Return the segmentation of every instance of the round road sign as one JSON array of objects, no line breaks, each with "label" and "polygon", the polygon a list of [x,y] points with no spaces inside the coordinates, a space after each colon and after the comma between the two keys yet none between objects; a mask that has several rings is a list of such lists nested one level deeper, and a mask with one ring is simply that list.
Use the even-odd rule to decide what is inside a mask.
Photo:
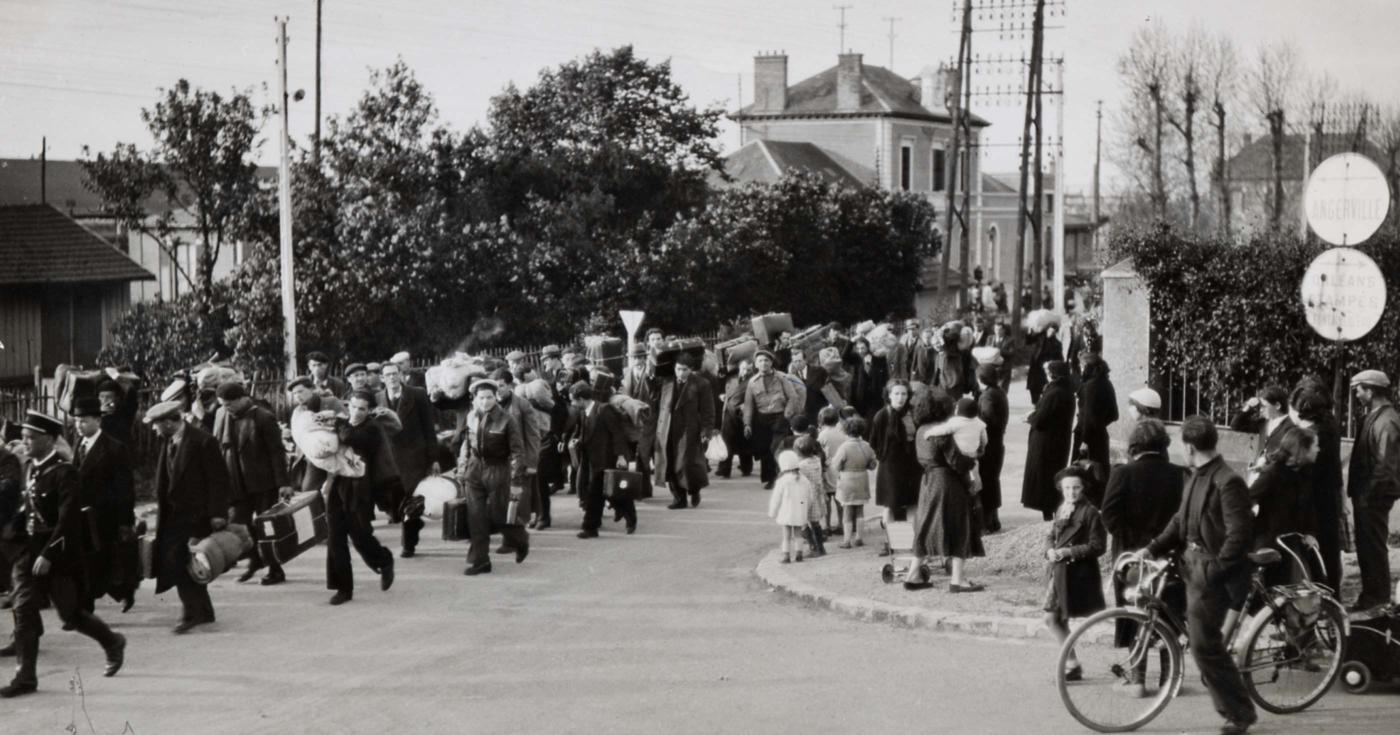
[{"label": "round road sign", "polygon": [[1359,153],[1342,153],[1326,158],[1310,175],[1305,191],[1304,204],[1308,223],[1321,239],[1333,245],[1358,245],[1374,234],[1386,218],[1390,202],[1389,190],[1385,176],[1375,163]]},{"label": "round road sign", "polygon": [[1308,323],[1321,336],[1331,340],[1345,342],[1361,339],[1377,325],[1385,308],[1386,284],[1380,269],[1369,256],[1353,248],[1339,247],[1327,250],[1314,259],[1305,273],[1301,287],[1301,295]]}]

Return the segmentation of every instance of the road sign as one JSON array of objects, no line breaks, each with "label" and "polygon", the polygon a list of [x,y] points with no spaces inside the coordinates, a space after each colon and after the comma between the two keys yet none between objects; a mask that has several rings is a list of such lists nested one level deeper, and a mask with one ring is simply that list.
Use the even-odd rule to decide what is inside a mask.
[{"label": "road sign", "polygon": [[1385,308],[1386,284],[1380,269],[1370,257],[1350,247],[1338,247],[1327,250],[1314,259],[1305,273],[1301,288],[1301,295],[1308,323],[1320,336],[1334,341],[1349,342],[1365,337],[1378,323]]},{"label": "road sign", "polygon": [[1304,195],[1305,212],[1308,223],[1321,239],[1333,245],[1358,245],[1374,234],[1386,218],[1390,202],[1389,190],[1385,176],[1375,163],[1359,153],[1342,153],[1326,158],[1310,175]]}]

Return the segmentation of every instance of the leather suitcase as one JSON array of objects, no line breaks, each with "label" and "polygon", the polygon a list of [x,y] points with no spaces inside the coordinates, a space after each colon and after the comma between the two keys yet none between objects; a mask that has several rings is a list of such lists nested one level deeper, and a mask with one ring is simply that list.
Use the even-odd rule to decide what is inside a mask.
[{"label": "leather suitcase", "polygon": [[790,313],[771,313],[752,318],[751,323],[753,334],[761,345],[772,345],[784,331],[793,332],[795,327]]},{"label": "leather suitcase", "polygon": [[604,478],[603,493],[605,497],[617,500],[642,500],[645,487],[644,479],[641,473],[616,469],[604,471]]},{"label": "leather suitcase", "polygon": [[328,531],[325,502],[319,491],[308,491],[296,494],[289,502],[279,502],[267,511],[255,517],[253,527],[259,554],[264,558],[270,558],[284,564],[328,538]]},{"label": "leather suitcase", "polygon": [[699,360],[703,360],[706,348],[706,344],[702,338],[687,338],[664,343],[659,348],[656,357],[655,375],[659,378],[669,379],[674,378],[676,361],[682,353],[692,354]]},{"label": "leather suitcase", "polygon": [[715,348],[717,357],[721,365],[733,369],[737,368],[738,364],[745,359],[752,359],[759,348],[758,343],[751,335],[743,335],[743,336],[717,344]]},{"label": "leather suitcase", "polygon": [[468,512],[467,501],[464,497],[445,501],[443,505],[442,517],[443,521],[442,530],[443,540],[450,541],[469,540],[470,536],[468,520]]}]

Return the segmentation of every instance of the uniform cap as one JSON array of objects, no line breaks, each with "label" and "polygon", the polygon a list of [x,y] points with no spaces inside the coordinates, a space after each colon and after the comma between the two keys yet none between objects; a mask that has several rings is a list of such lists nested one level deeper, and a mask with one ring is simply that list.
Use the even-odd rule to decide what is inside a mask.
[{"label": "uniform cap", "polygon": [[29,410],[21,427],[52,436],[60,436],[64,426],[62,421],[35,410]]}]

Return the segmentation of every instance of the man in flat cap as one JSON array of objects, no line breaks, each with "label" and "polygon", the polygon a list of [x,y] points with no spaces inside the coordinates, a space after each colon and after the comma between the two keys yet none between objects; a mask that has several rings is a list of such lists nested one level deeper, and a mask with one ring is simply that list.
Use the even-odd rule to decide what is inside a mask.
[{"label": "man in flat cap", "polygon": [[308,352],[307,359],[308,373],[314,389],[337,398],[341,398],[346,394],[347,386],[343,380],[329,375],[330,359],[326,354],[318,351]]},{"label": "man in flat cap", "polygon": [[1160,419],[1161,407],[1161,399],[1159,394],[1152,388],[1144,386],[1133,391],[1128,398],[1128,413],[1135,423],[1144,419]]},{"label": "man in flat cap", "polygon": [[366,364],[368,374],[367,387],[373,391],[378,393],[382,393],[384,388],[382,381],[382,363],[371,361]]},{"label": "man in flat cap", "polygon": [[369,382],[369,372],[366,364],[358,362],[348,364],[344,372],[344,378],[347,383],[347,387],[343,395],[337,396],[347,401],[349,397],[354,391],[367,389]]},{"label": "man in flat cap", "polygon": [[546,375],[557,375],[559,370],[564,367],[562,359],[562,350],[556,345],[548,345],[541,350],[541,366],[542,372]]},{"label": "man in flat cap", "polygon": [[[217,391],[219,406],[215,419],[215,436],[219,443],[230,481],[231,521],[250,527],[255,516],[269,509],[282,497],[290,497],[292,490],[288,475],[280,427],[272,411],[253,402],[242,383],[230,381],[221,385]],[[260,583],[267,586],[285,582],[285,575],[275,558],[262,559],[255,547],[249,554],[248,567],[237,581],[248,582],[265,565],[269,571]]]},{"label": "man in flat cap", "polygon": [[1367,412],[1356,438],[1349,465],[1348,494],[1353,504],[1356,549],[1362,585],[1361,593],[1352,609],[1358,611],[1390,603],[1392,592],[1387,543],[1389,515],[1400,493],[1400,417],[1392,403],[1390,381],[1384,372],[1367,369],[1353,377],[1350,383],[1359,403]]},{"label": "man in flat cap", "polygon": [[775,357],[769,350],[759,350],[753,360],[758,373],[750,379],[744,396],[743,409],[744,436],[750,441],[752,454],[759,460],[761,480],[765,489],[772,489],[777,476],[777,466],[773,449],[774,440],[787,435],[789,431],[788,420],[800,413],[801,403],[793,383],[774,371]]},{"label": "man in flat cap", "polygon": [[510,502],[522,502],[525,473],[523,430],[513,416],[498,405],[498,386],[494,381],[482,379],[471,384],[473,407],[464,420],[464,434],[458,464],[466,491],[470,537],[465,575],[472,576],[491,572],[490,538],[493,531],[499,530],[507,547],[514,549],[517,563],[522,562],[528,553],[528,534],[520,519],[507,519]]},{"label": "man in flat cap", "polygon": [[23,508],[6,529],[4,556],[12,561],[14,644],[17,665],[14,679],[0,690],[0,697],[12,698],[36,691],[39,641],[44,631],[40,611],[47,597],[66,626],[99,642],[106,654],[105,676],[114,676],[122,666],[127,640],[85,609],[81,564],[84,545],[81,508],[83,503],[77,470],[55,452],[55,444],[63,429],[63,423],[38,411],[29,411],[22,427],[22,440],[28,455],[24,468]]},{"label": "man in flat cap", "polygon": [[197,626],[214,622],[215,614],[207,587],[194,581],[187,572],[190,544],[226,527],[230,500],[228,471],[218,441],[204,430],[183,420],[179,401],[159,403],[147,410],[146,419],[164,440],[156,464],[156,486],[158,517],[154,566],[157,594],[175,587],[182,604],[182,617],[172,632],[182,635]]},{"label": "man in flat cap", "polygon": [[87,555],[87,589],[93,601],[107,594],[122,604],[124,613],[134,604],[134,595],[141,578],[139,550],[135,533],[134,494],[131,456],[127,445],[110,436],[102,427],[103,418],[101,401],[93,396],[75,399],[71,415],[75,418],[80,438],[74,450],[74,463],[78,469],[80,490],[84,505],[89,508],[92,543]]}]

